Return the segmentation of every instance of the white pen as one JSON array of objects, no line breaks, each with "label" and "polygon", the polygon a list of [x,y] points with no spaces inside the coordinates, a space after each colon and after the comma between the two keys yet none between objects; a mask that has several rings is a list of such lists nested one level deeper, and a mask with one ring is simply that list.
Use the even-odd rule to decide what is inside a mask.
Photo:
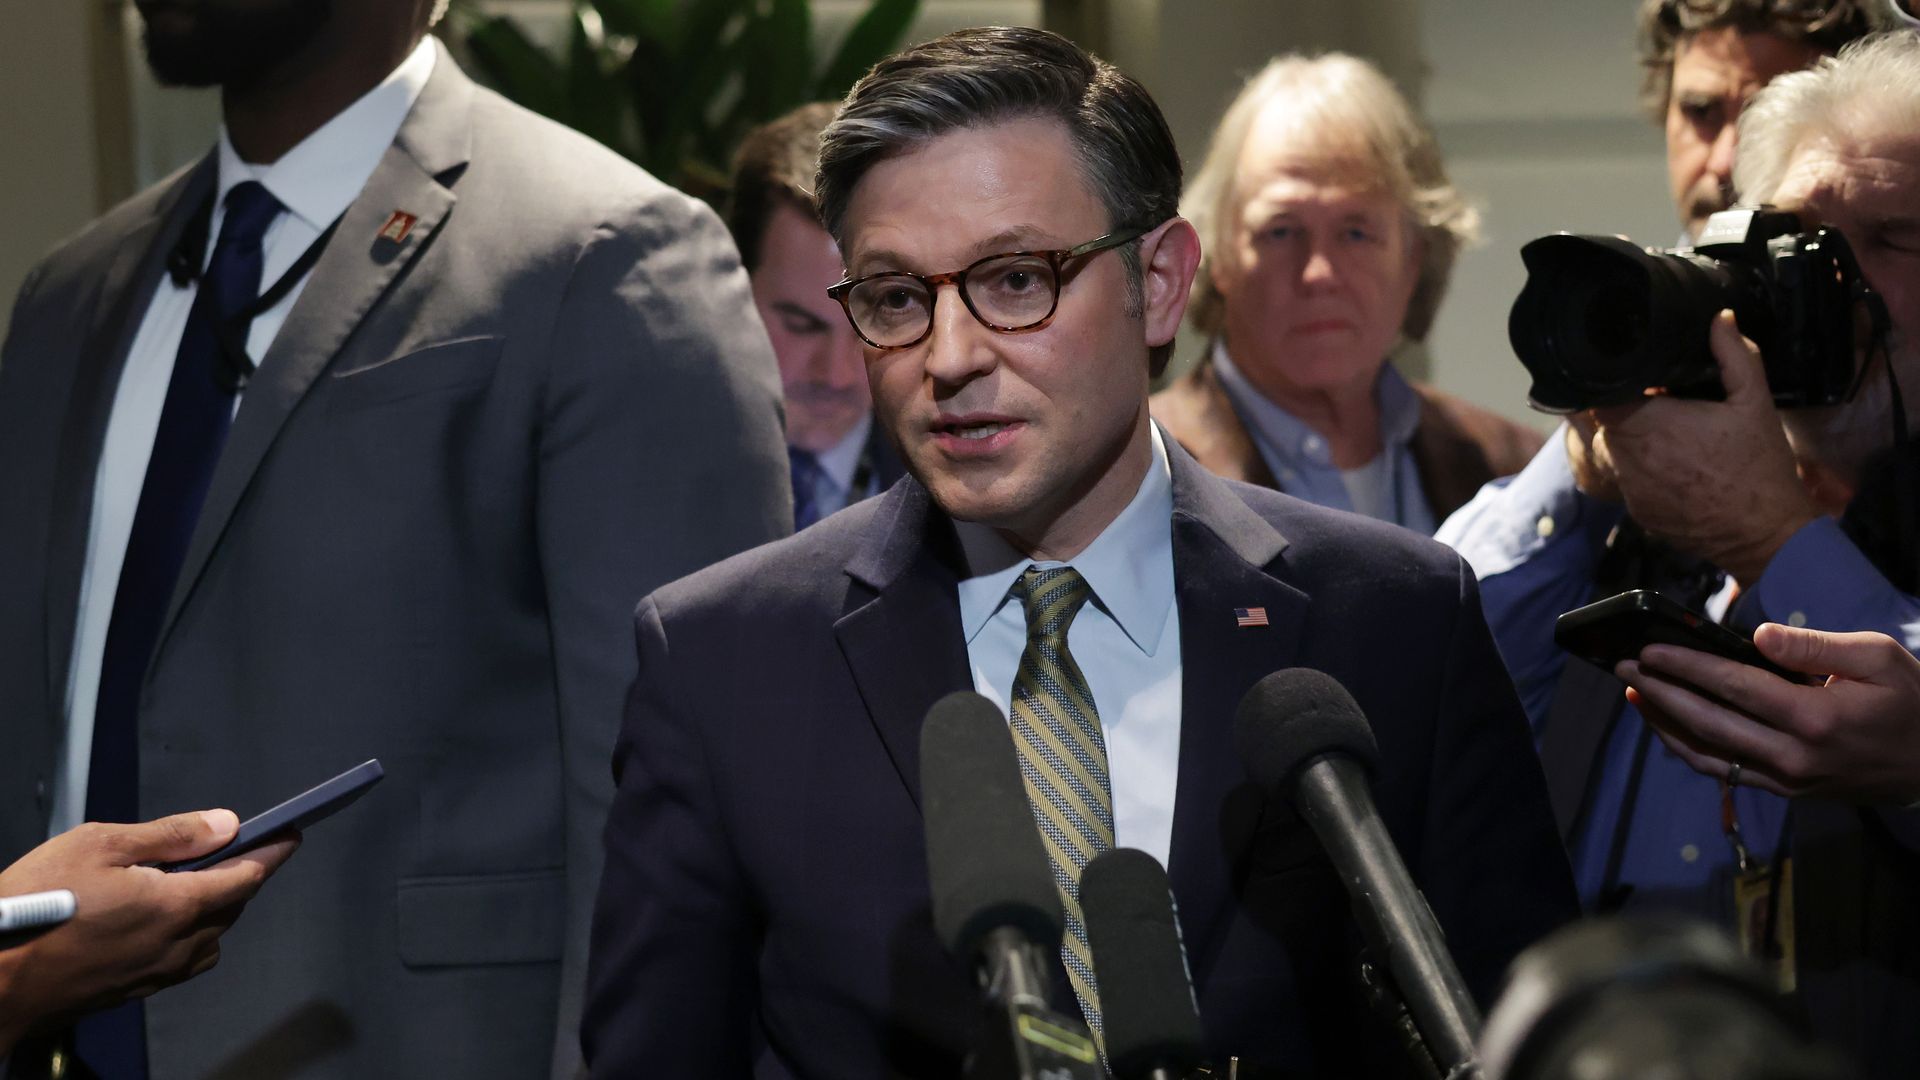
[{"label": "white pen", "polygon": [[61,889],[9,897],[0,898],[0,933],[11,932],[60,924],[71,918],[76,911],[76,898],[70,890]]}]

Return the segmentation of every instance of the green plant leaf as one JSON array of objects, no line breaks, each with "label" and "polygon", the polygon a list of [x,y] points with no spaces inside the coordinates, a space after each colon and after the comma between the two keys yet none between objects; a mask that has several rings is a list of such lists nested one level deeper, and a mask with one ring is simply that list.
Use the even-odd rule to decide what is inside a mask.
[{"label": "green plant leaf", "polygon": [[716,48],[696,57],[689,57],[681,78],[671,86],[660,83],[636,60],[631,70],[634,94],[648,109],[644,132],[648,150],[643,161],[651,171],[672,183],[674,176],[684,171],[682,161],[697,146],[704,148],[711,145],[712,112],[717,98],[730,81],[737,77],[748,53],[747,35],[742,33],[719,43]]},{"label": "green plant leaf", "polygon": [[623,84],[617,72],[618,61],[609,54],[603,38],[590,25],[591,13],[577,8],[571,19],[568,59],[564,74],[567,122],[587,136],[630,157],[637,153],[627,125],[628,107]]},{"label": "green plant leaf", "polygon": [[766,110],[755,120],[770,120],[808,101],[812,69],[811,20],[808,0],[773,0],[771,8],[760,27],[763,52],[761,59],[768,67]]},{"label": "green plant leaf", "polygon": [[831,100],[843,98],[855,82],[877,61],[897,50],[920,8],[919,0],[873,0],[866,11],[849,31],[816,83],[811,97],[815,100]]},{"label": "green plant leaf", "polygon": [[657,41],[669,52],[680,47],[685,28],[680,0],[591,0],[609,32],[639,39]]},{"label": "green plant leaf", "polygon": [[466,44],[483,80],[512,100],[538,113],[568,123],[563,71],[558,61],[530,39],[515,21],[507,16],[496,16],[480,22],[467,35]]}]

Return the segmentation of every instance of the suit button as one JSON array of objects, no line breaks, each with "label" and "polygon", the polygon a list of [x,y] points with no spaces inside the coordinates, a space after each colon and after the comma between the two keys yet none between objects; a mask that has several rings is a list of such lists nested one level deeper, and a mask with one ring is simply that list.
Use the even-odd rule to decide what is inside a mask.
[{"label": "suit button", "polygon": [[45,776],[36,778],[34,789],[36,801],[43,807],[47,804],[49,796],[49,784]]}]

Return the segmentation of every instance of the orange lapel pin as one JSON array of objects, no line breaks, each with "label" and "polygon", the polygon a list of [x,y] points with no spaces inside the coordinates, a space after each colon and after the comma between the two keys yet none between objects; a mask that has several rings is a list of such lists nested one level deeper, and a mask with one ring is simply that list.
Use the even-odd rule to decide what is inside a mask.
[{"label": "orange lapel pin", "polygon": [[415,214],[395,209],[377,235],[381,239],[389,240],[397,244],[403,242],[410,233],[418,219]]}]

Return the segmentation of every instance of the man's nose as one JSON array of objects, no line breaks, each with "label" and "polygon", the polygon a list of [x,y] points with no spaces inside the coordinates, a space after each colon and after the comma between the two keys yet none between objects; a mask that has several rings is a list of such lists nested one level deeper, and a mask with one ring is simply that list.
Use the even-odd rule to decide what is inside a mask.
[{"label": "man's nose", "polygon": [[1303,287],[1310,289],[1322,289],[1338,283],[1338,274],[1332,259],[1324,249],[1316,245],[1308,253],[1301,270],[1300,281]]},{"label": "man's nose", "polygon": [[977,320],[967,308],[956,284],[948,283],[938,287],[930,301],[932,305],[931,325],[925,346],[927,350],[926,371],[937,381],[949,384],[963,383],[991,369],[995,361],[990,339],[993,332]]},{"label": "man's nose", "polygon": [[1727,123],[1720,128],[1709,151],[1705,172],[1715,180],[1724,191],[1730,189],[1737,147],[1737,124]]}]

